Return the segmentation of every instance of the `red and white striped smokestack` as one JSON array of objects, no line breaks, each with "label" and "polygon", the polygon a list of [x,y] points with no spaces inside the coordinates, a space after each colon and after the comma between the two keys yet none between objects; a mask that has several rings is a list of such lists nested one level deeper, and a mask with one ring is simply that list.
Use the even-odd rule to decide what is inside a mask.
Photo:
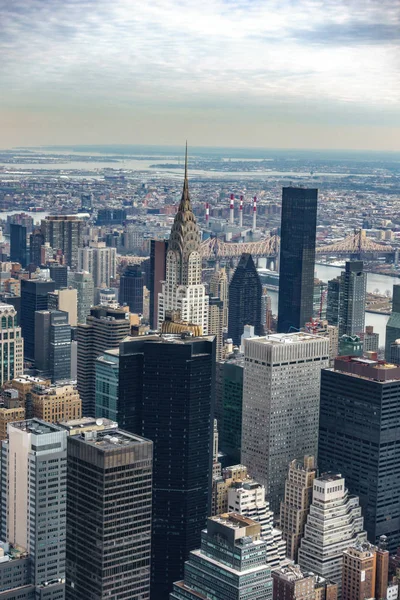
[{"label": "red and white striped smokestack", "polygon": [[230,197],[230,217],[229,221],[232,226],[234,223],[234,194],[231,194]]},{"label": "red and white striped smokestack", "polygon": [[243,227],[243,197],[241,194],[240,198],[239,209],[239,227]]},{"label": "red and white striped smokestack", "polygon": [[253,203],[253,222],[252,229],[254,233],[256,230],[256,224],[257,206],[257,198],[258,197],[254,196]]},{"label": "red and white striped smokestack", "polygon": [[207,201],[206,205],[205,216],[206,222],[206,226],[208,226],[209,222],[209,204]]}]

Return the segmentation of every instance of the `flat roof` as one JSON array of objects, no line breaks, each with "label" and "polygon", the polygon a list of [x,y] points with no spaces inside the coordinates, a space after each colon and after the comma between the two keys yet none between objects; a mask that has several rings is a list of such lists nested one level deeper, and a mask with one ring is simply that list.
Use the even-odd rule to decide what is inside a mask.
[{"label": "flat roof", "polygon": [[80,443],[87,444],[105,451],[113,451],[125,447],[132,447],[141,444],[148,443],[150,440],[127,432],[116,428],[114,429],[95,430],[83,432],[71,437],[75,440],[78,440]]},{"label": "flat roof", "polygon": [[10,425],[16,428],[28,433],[32,433],[36,435],[52,433],[61,431],[61,429],[57,426],[36,418],[27,420],[10,423]]},{"label": "flat roof", "polygon": [[303,342],[320,341],[322,339],[320,335],[316,335],[306,332],[296,332],[292,333],[283,334],[285,333],[271,334],[266,336],[258,337],[254,337],[245,339],[245,341],[257,341],[258,343],[271,344],[290,344]]}]

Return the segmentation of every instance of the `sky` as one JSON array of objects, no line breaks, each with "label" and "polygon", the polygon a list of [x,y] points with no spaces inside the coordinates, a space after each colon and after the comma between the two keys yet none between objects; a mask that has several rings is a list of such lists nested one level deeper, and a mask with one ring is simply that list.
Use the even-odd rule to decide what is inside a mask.
[{"label": "sky", "polygon": [[186,138],[192,145],[246,147],[400,150],[400,0],[75,0],[0,0],[0,148],[52,144],[182,144]]}]

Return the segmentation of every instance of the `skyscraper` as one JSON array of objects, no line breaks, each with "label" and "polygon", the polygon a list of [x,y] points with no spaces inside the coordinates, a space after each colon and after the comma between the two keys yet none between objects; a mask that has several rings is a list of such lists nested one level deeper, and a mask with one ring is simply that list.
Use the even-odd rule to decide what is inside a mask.
[{"label": "skyscraper", "polygon": [[142,420],[143,426],[142,435],[154,441],[153,504],[152,546],[152,572],[151,595],[158,600],[165,600],[172,588],[172,583],[182,578],[184,561],[188,559],[190,551],[199,546],[201,532],[205,525],[209,507],[209,492],[211,496],[212,436],[212,419],[214,388],[215,342],[213,337],[193,338],[183,339],[158,339],[144,344],[143,391]]},{"label": "skyscraper", "polygon": [[254,326],[255,334],[259,336],[264,333],[261,321],[261,307],[262,285],[253,260],[250,254],[243,253],[229,285],[229,304],[228,327],[228,334],[235,345],[240,345],[245,324]]},{"label": "skyscraper", "polygon": [[216,339],[216,360],[222,360],[223,348],[223,302],[219,298],[209,297],[209,316],[208,329],[209,335],[215,335]]},{"label": "skyscraper", "polygon": [[68,316],[68,322],[72,327],[76,327],[78,322],[77,316],[78,306],[78,299],[77,290],[71,287],[67,288],[57,289],[53,292],[49,292],[48,305],[49,310],[56,310],[65,311]]},{"label": "skyscraper", "polygon": [[393,284],[392,312],[386,325],[386,333],[385,356],[386,361],[391,362],[391,346],[396,340],[400,338],[400,284]]},{"label": "skyscraper", "polygon": [[68,438],[68,470],[66,561],[66,600],[81,600],[85,598],[129,598],[133,600],[149,600],[152,496],[152,442],[114,427],[110,429],[80,431],[71,429]]},{"label": "skyscraper", "polygon": [[78,264],[78,249],[82,243],[83,221],[75,215],[48,215],[41,223],[41,229],[45,235],[45,239],[55,251],[61,250],[65,258],[65,264],[75,270]]},{"label": "skyscraper", "polygon": [[202,261],[200,251],[201,233],[193,213],[189,193],[187,167],[187,147],[186,149],[184,185],[180,204],[174,220],[169,240],[166,261],[166,278],[162,286],[162,291],[158,298],[158,327],[160,327],[170,312],[178,312],[179,320],[201,326],[203,335],[208,333],[208,298],[205,291],[205,287],[202,283]]},{"label": "skyscraper", "polygon": [[260,525],[251,519],[232,513],[212,517],[207,520],[207,529],[201,534],[201,549],[191,551],[189,560],[185,565],[184,580],[175,582],[169,600],[197,600],[201,598],[212,598],[216,600],[239,600],[243,598],[250,598],[254,600],[272,600],[272,585],[271,572],[266,560],[267,550],[266,542],[260,539]]},{"label": "skyscraper", "polygon": [[82,411],[84,416],[95,416],[95,362],[97,357],[107,349],[118,348],[119,344],[124,338],[130,334],[130,322],[127,318],[128,314],[119,308],[114,308],[103,306],[92,307],[86,324],[79,324],[77,330],[78,353],[77,362],[77,376],[78,388],[82,402]]},{"label": "skyscraper", "polygon": [[267,486],[268,495],[272,509],[277,513],[283,498],[288,464],[294,457],[308,455],[315,456],[317,452],[321,369],[329,365],[329,343],[326,339],[306,333],[294,333],[292,334],[277,334],[245,341],[245,359],[243,395],[242,442],[241,457],[242,463],[251,466],[253,476],[261,483]]},{"label": "skyscraper", "polygon": [[32,279],[27,280],[23,279],[21,282],[21,318],[20,318],[22,333],[24,340],[24,350],[26,358],[33,360],[35,352],[35,311],[48,310],[48,293],[54,291],[55,285],[52,280]]},{"label": "skyscraper", "polygon": [[400,483],[396,475],[400,464],[400,443],[395,434],[400,424],[400,368],[377,360],[375,361],[342,356],[336,359],[334,369],[322,370],[318,463],[321,470],[340,470],[346,480],[350,492],[359,495],[369,541],[377,543],[381,535],[387,535],[389,550],[394,551],[400,544]]},{"label": "skyscraper", "polygon": [[106,351],[99,356],[95,362],[95,415],[98,417],[103,417],[117,422],[119,412],[118,407],[119,377],[119,348]]},{"label": "skyscraper", "polygon": [[89,272],[93,277],[94,287],[109,287],[112,279],[116,278],[116,248],[107,247],[105,242],[91,242],[90,246],[86,246],[78,249],[77,253],[78,261],[78,270]]},{"label": "skyscraper", "polygon": [[326,315],[329,325],[339,327],[339,317],[340,295],[340,276],[328,281],[327,304],[327,310]]},{"label": "skyscraper", "polygon": [[242,417],[243,393],[243,383],[244,361],[243,356],[240,356],[223,362],[218,365],[222,372],[221,383],[221,391],[222,417],[219,421],[219,431],[220,429],[219,442],[221,451],[225,453],[228,464],[238,464],[241,460]]},{"label": "skyscraper", "polygon": [[19,262],[24,269],[27,264],[27,230],[25,226],[17,224],[10,224],[10,260],[13,262]]},{"label": "skyscraper", "polygon": [[363,271],[363,261],[347,261],[345,271],[341,272],[340,283],[339,314],[339,337],[346,335],[357,335],[364,331],[365,325],[365,314],[366,292],[367,274]]},{"label": "skyscraper", "polygon": [[67,433],[58,427],[37,419],[32,419],[8,425],[8,440],[2,443],[1,460],[2,482],[1,480],[2,510],[1,532],[2,538],[27,551],[31,558],[31,578],[36,587],[36,598],[54,600],[62,599],[64,595],[66,518],[66,455]]},{"label": "skyscraper", "polygon": [[210,295],[213,297],[218,297],[223,303],[223,327],[228,327],[228,290],[229,290],[227,274],[225,267],[216,269],[211,277],[210,284]]},{"label": "skyscraper", "polygon": [[316,229],[318,190],[301,188],[283,187],[282,202],[280,263],[278,322],[278,333],[288,333],[291,329],[298,330],[304,326],[306,322],[310,320],[313,314],[314,273],[315,261]]},{"label": "skyscraper", "polygon": [[12,305],[0,303],[0,324],[1,328],[0,345],[0,386],[23,373],[24,366],[23,362],[24,348],[24,342],[21,336],[21,329],[17,323],[17,313]]},{"label": "skyscraper", "polygon": [[41,257],[41,249],[45,242],[45,237],[43,233],[40,228],[35,228],[30,235],[30,263],[36,268],[42,264]]},{"label": "skyscraper", "polygon": [[128,305],[131,313],[143,313],[143,294],[144,280],[141,265],[128,265],[124,271],[120,278],[119,303]]},{"label": "skyscraper", "polygon": [[86,323],[86,318],[90,315],[90,310],[94,303],[94,284],[92,275],[90,273],[83,271],[78,272],[74,272],[70,275],[69,282],[70,285],[77,290],[77,323]]},{"label": "skyscraper", "polygon": [[57,263],[50,264],[49,269],[50,274],[50,278],[55,282],[55,290],[59,290],[68,286],[68,269],[67,265],[62,265],[56,262]]},{"label": "skyscraper", "polygon": [[358,497],[350,495],[345,486],[345,481],[340,474],[326,473],[315,479],[313,485],[313,497],[298,555],[298,561],[301,568],[328,579],[338,584],[340,594],[342,579],[343,551],[354,544],[366,542],[367,535],[363,528],[363,519]]},{"label": "skyscraper", "polygon": [[35,367],[40,371],[42,376],[49,377],[54,382],[63,380],[67,380],[71,378],[71,327],[68,322],[68,315],[65,311],[51,310],[36,311],[35,316],[35,330],[41,333],[35,336]]},{"label": "skyscraper", "polygon": [[150,303],[150,325],[151,329],[157,329],[158,323],[158,297],[161,292],[162,294],[162,283],[165,279],[166,275],[166,255],[168,246],[168,242],[164,240],[151,240],[150,255],[150,270],[149,281]]},{"label": "skyscraper", "polygon": [[300,543],[304,533],[304,528],[312,499],[313,482],[316,476],[316,471],[315,460],[313,456],[305,456],[303,461],[295,460],[291,461],[289,465],[288,476],[285,485],[285,495],[280,507],[280,526],[282,530],[283,537],[287,543],[287,556],[292,560],[297,562],[297,556]]}]

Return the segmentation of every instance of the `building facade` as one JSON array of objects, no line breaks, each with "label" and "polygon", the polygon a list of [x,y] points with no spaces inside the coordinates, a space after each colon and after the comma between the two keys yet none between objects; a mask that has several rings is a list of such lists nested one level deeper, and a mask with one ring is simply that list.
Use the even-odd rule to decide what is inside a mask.
[{"label": "building facade", "polygon": [[67,420],[82,418],[82,404],[75,384],[69,383],[69,384],[45,386],[38,384],[34,385],[31,390],[31,399],[33,410],[34,418],[40,419],[49,423],[56,423]]},{"label": "building facade", "polygon": [[217,600],[239,600],[243,598],[252,598],[252,600],[272,600],[272,585],[271,572],[266,560],[266,542],[260,539],[260,525],[252,520],[233,513],[208,518],[206,530],[202,532],[200,549],[192,551],[189,560],[185,565],[184,580],[174,583],[173,592],[169,595],[170,600],[197,600],[201,598],[213,598]]},{"label": "building facade", "polygon": [[261,313],[262,285],[251,254],[242,254],[229,286],[229,304],[228,327],[228,335],[233,341],[234,345],[240,345],[243,332],[246,325],[250,325],[254,327],[255,335],[263,335],[264,331],[261,322]]},{"label": "building facade", "polygon": [[90,310],[94,303],[94,284],[92,275],[87,272],[81,271],[71,273],[69,277],[69,284],[77,290],[77,323],[86,323],[86,319],[90,314]]},{"label": "building facade", "polygon": [[96,359],[95,372],[95,396],[96,402],[95,413],[96,417],[103,417],[118,422],[119,412],[118,402],[119,390],[119,348],[107,351],[102,354]]},{"label": "building facade", "polygon": [[166,277],[166,258],[168,242],[164,240],[151,240],[150,257],[149,291],[150,295],[150,305],[149,309],[150,315],[150,326],[152,330],[157,329],[158,325],[158,296],[162,291],[162,283]]},{"label": "building facade", "polygon": [[382,361],[343,357],[339,357],[335,362],[334,368],[322,371],[318,461],[321,469],[340,471],[346,479],[350,492],[359,496],[369,540],[376,544],[382,534],[387,536],[390,551],[395,551],[400,544],[400,487],[396,475],[400,459],[400,444],[395,433],[400,425],[400,368]]},{"label": "building facade", "polygon": [[116,275],[116,248],[106,246],[105,242],[91,242],[90,246],[86,246],[78,249],[78,263],[77,267],[78,271],[85,271],[90,273],[93,277],[94,287],[98,288],[103,287],[110,287],[111,279],[115,279]]},{"label": "building facade", "polygon": [[321,369],[329,365],[329,341],[323,338],[306,333],[270,335],[266,337],[245,340],[245,358],[243,394],[242,438],[241,459],[244,464],[252,465],[252,474],[257,480],[266,485],[271,507],[277,514],[284,496],[287,467],[294,456],[317,455]]},{"label": "building facade", "polygon": [[340,274],[339,321],[339,337],[346,335],[352,336],[358,335],[365,330],[365,316],[366,294],[367,274],[363,271],[363,261],[350,261],[346,263],[346,270]]},{"label": "building facade", "polygon": [[71,377],[71,327],[68,321],[68,313],[60,310],[44,310],[35,312],[35,329],[38,333],[35,339],[35,367],[43,377],[49,377],[53,383],[62,380],[69,380]]},{"label": "building facade", "polygon": [[69,266],[73,270],[77,269],[78,263],[78,250],[82,244],[82,237],[84,222],[79,218],[73,215],[48,215],[41,223],[41,228],[45,237],[45,242],[49,243],[51,248],[56,251],[61,250],[65,260],[65,264]]},{"label": "building facade", "polygon": [[229,296],[229,287],[226,269],[223,267],[215,270],[211,277],[209,289],[210,289],[210,296],[219,298],[223,303],[223,327],[226,328],[228,327],[228,318]]},{"label": "building facade", "polygon": [[224,315],[223,302],[218,298],[213,297],[209,297],[209,314],[208,329],[209,335],[214,335],[216,339],[216,360],[222,360],[223,350],[223,321]]},{"label": "building facade", "polygon": [[313,313],[314,275],[315,259],[316,227],[318,196],[318,189],[283,187],[282,199],[279,293],[278,322],[278,333],[285,333],[302,328],[311,318]]},{"label": "building facade", "polygon": [[24,342],[21,333],[21,329],[17,322],[17,315],[16,311],[12,305],[0,303],[0,386],[16,377],[23,375],[24,365],[23,361],[24,355]]},{"label": "building facade", "polygon": [[150,600],[150,569],[152,490],[152,442],[116,428],[99,430],[95,428],[81,432],[70,429],[68,439],[68,480],[66,548],[66,600],[113,598],[129,598],[133,600]]},{"label": "building facade", "polygon": [[27,265],[27,229],[25,226],[18,224],[10,224],[10,260],[13,262],[17,262],[21,264],[22,268],[25,268]]},{"label": "building facade", "polygon": [[52,280],[32,279],[27,280],[23,279],[21,282],[21,315],[20,320],[22,333],[24,340],[24,354],[27,359],[34,360],[35,352],[35,341],[36,337],[35,324],[35,311],[48,310],[48,293],[54,291],[55,285]]},{"label": "building facade", "polygon": [[386,361],[391,362],[391,346],[396,340],[400,338],[400,284],[393,284],[392,312],[386,325],[385,357]]},{"label": "building facade", "polygon": [[128,265],[121,276],[120,280],[119,301],[121,305],[125,304],[129,306],[130,312],[142,314],[143,310],[144,280],[141,265]]}]

